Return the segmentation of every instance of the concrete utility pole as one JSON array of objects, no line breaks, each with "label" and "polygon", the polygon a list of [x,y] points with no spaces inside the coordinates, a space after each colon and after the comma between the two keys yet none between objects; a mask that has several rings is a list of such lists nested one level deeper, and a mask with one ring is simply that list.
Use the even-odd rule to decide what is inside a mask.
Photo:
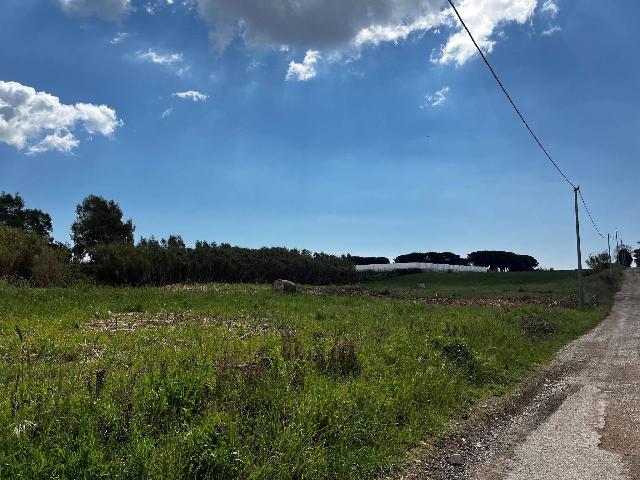
[{"label": "concrete utility pole", "polygon": [[579,187],[575,187],[574,190],[575,215],[576,223],[577,256],[578,258],[578,276],[579,298],[579,304],[580,308],[584,308],[584,291],[583,276],[582,267],[581,246],[580,235],[579,214],[578,201]]},{"label": "concrete utility pole", "polygon": [[607,238],[608,242],[609,262],[610,280],[611,278],[612,284],[613,282],[613,273],[612,266],[611,249],[610,242],[611,236],[609,232]]}]

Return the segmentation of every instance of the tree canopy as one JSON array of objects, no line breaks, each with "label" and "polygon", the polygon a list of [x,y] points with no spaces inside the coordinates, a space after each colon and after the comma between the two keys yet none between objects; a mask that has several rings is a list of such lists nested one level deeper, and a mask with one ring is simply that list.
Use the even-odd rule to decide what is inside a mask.
[{"label": "tree canopy", "polygon": [[19,193],[12,195],[3,191],[0,195],[0,225],[17,228],[34,233],[42,237],[49,242],[51,242],[52,222],[50,215],[38,209],[26,209],[24,200]]},{"label": "tree canopy", "polygon": [[459,265],[469,265],[469,261],[452,252],[428,252],[424,253],[415,252],[399,256],[394,259],[394,263],[431,263],[436,264]]},{"label": "tree canopy", "polygon": [[389,258],[383,257],[369,257],[353,256],[348,254],[342,257],[347,261],[355,265],[364,265],[385,264],[389,264],[390,262]]},{"label": "tree canopy", "polygon": [[71,228],[74,245],[73,253],[78,256],[82,256],[95,246],[116,243],[133,244],[133,233],[135,228],[131,219],[123,222],[123,213],[119,205],[114,200],[109,201],[97,195],[88,195],[76,208],[76,219]]},{"label": "tree canopy", "polygon": [[623,247],[618,250],[617,261],[623,266],[627,268],[631,267],[631,266],[633,262],[633,257],[630,251],[627,247]]},{"label": "tree canopy", "polygon": [[239,282],[272,282],[277,279],[285,279],[304,284],[338,284],[356,281],[356,274],[353,264],[343,258],[323,253],[312,253],[308,251],[275,247],[269,248],[251,249],[198,241],[194,248],[185,246],[179,237],[167,240],[143,239],[135,246],[130,243],[114,243],[99,245],[91,249],[91,261],[87,266],[99,282],[110,284],[143,285],[163,285],[176,283]]},{"label": "tree canopy", "polygon": [[520,255],[512,252],[500,251],[477,251],[469,254],[468,259],[473,265],[478,266],[487,267],[492,270],[503,271],[532,271],[538,266],[538,262],[534,257],[527,255]]},{"label": "tree canopy", "polygon": [[595,271],[600,271],[605,269],[609,267],[609,255],[607,251],[600,252],[602,253],[594,254],[590,255],[586,261],[588,268]]}]

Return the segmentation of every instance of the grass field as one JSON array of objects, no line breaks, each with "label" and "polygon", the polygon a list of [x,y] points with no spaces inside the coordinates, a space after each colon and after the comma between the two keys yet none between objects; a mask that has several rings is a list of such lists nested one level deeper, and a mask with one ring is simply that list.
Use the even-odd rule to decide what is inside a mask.
[{"label": "grass field", "polygon": [[[588,291],[600,300],[585,310],[525,305],[509,308],[428,305],[412,299],[341,295],[275,294],[265,285],[212,285],[178,288],[113,288],[27,289],[0,285],[0,478],[102,478],[321,479],[370,478],[399,464],[407,450],[422,440],[448,434],[452,419],[458,418],[484,398],[503,394],[553,356],[559,348],[597,324],[607,313],[612,290],[599,274],[587,278]],[[401,277],[371,284],[371,288],[408,288],[421,279],[441,294],[473,297],[533,295],[560,296],[575,295],[573,272],[535,272],[526,274],[449,274]]]},{"label": "grass field", "polygon": [[[517,272],[505,274],[497,272],[479,273],[450,274],[442,273],[420,273],[404,275],[366,282],[367,287],[375,290],[392,289],[400,293],[410,293],[425,296],[438,296],[454,298],[545,298],[554,299],[575,298],[577,290],[577,273],[573,271],[543,271],[539,272]],[[587,276],[586,289],[586,297],[591,299],[593,295],[601,294],[601,287],[598,282],[591,282]],[[420,282],[425,283],[427,288],[423,290],[416,290],[416,285]]]}]

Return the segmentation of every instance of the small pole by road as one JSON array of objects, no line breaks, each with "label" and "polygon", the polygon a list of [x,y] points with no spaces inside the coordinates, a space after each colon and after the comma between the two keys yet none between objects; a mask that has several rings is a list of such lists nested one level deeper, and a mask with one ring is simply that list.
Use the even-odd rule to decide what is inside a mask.
[{"label": "small pole by road", "polygon": [[577,246],[578,268],[578,277],[579,299],[579,304],[580,308],[584,308],[584,290],[583,277],[582,266],[581,247],[580,234],[579,215],[578,202],[579,186],[574,188],[575,217],[576,223],[576,236]]},{"label": "small pole by road", "polygon": [[611,251],[611,247],[610,243],[611,235],[609,232],[607,238],[608,244],[609,266],[610,278],[613,284],[613,277],[612,262]]}]

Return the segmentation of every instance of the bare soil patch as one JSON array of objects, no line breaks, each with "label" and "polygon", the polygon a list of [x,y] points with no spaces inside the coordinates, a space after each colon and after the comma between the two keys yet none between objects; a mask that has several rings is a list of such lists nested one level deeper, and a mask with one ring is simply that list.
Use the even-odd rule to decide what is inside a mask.
[{"label": "bare soil patch", "polygon": [[460,306],[479,306],[507,308],[530,305],[534,305],[552,308],[571,308],[576,306],[575,299],[569,297],[560,299],[523,297],[507,298],[456,298],[436,296],[431,297],[412,295],[410,291],[404,290],[389,289],[375,290],[357,286],[306,286],[301,289],[304,294],[321,296],[328,295],[348,296],[353,297],[357,296],[382,297],[415,301],[421,303],[433,305]]}]

